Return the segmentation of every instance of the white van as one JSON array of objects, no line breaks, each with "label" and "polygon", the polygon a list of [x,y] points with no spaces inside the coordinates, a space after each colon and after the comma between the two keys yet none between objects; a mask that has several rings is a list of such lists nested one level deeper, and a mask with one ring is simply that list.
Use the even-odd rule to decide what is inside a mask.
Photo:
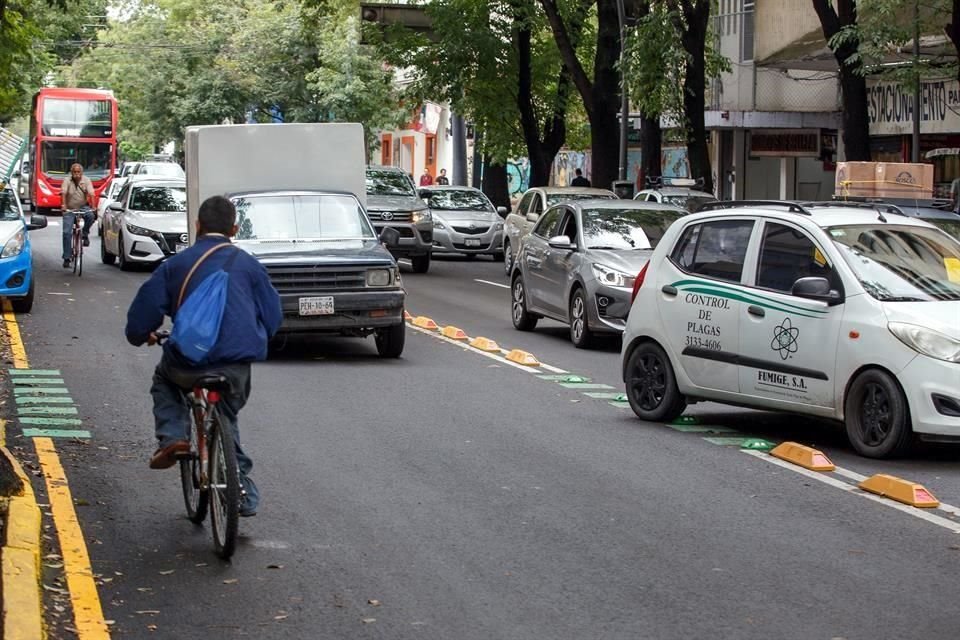
[{"label": "white van", "polygon": [[635,295],[623,341],[622,371],[629,403],[640,419],[668,422],[681,414],[688,403],[706,400],[813,415],[844,421],[851,445],[864,456],[885,457],[904,452],[914,433],[930,441],[960,441],[960,243],[932,225],[879,206],[798,205],[790,203],[718,203],[710,205],[714,210],[682,217],[670,227],[636,282]]}]

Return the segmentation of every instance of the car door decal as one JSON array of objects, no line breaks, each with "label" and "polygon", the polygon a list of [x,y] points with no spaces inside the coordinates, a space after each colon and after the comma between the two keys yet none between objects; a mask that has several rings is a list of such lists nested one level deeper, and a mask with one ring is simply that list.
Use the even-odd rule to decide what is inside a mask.
[{"label": "car door decal", "polygon": [[685,302],[696,304],[703,301],[705,296],[709,296],[734,300],[786,313],[812,318],[821,318],[826,316],[828,310],[814,308],[787,303],[752,292],[748,292],[735,286],[727,285],[714,281],[690,279],[674,281],[671,286],[677,288],[685,297]]},{"label": "car door decal", "polygon": [[765,370],[779,374],[798,376],[827,381],[829,377],[823,372],[784,364],[780,362],[758,359],[728,352],[712,350],[708,348],[687,347],[680,353],[683,355]]}]

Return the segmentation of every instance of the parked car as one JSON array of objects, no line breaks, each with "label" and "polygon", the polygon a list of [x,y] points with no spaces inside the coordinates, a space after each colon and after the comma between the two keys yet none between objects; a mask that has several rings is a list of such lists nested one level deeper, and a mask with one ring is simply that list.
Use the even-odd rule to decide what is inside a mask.
[{"label": "parked car", "polygon": [[680,207],[690,212],[696,212],[705,204],[717,201],[717,197],[698,188],[700,184],[697,180],[686,178],[663,178],[652,181],[648,187],[640,191],[634,196],[634,200],[662,203]]},{"label": "parked car", "polygon": [[622,344],[622,370],[629,405],[640,419],[658,422],[675,420],[690,401],[709,400],[762,409],[787,411],[842,421],[854,450],[867,457],[889,457],[905,451],[915,434],[929,440],[957,440],[960,432],[960,243],[939,229],[916,218],[857,207],[805,207],[794,203],[744,204],[720,202],[711,210],[685,216],[671,226],[637,279],[635,297]]},{"label": "parked car", "polygon": [[2,243],[0,251],[0,296],[8,298],[15,312],[26,313],[31,311],[35,295],[35,282],[32,263],[32,254],[29,231],[46,227],[48,222],[43,215],[32,215],[28,221],[25,217],[16,193],[9,185],[0,191],[0,239]]},{"label": "parked car", "polygon": [[104,264],[112,264],[118,260],[121,270],[129,270],[136,264],[154,264],[187,247],[188,241],[185,180],[157,179],[132,179],[122,187],[114,202],[107,206],[101,224],[101,257]]},{"label": "parked car", "polygon": [[473,187],[451,186],[420,187],[419,193],[430,209],[433,221],[433,252],[461,253],[470,258],[483,254],[491,255],[494,260],[503,260],[502,245],[503,217],[506,213],[506,207],[496,208],[482,191]]},{"label": "parked car", "polygon": [[505,273],[509,276],[512,272],[516,250],[522,237],[528,234],[543,212],[548,208],[563,202],[588,199],[616,199],[616,194],[606,189],[583,187],[536,187],[525,192],[520,201],[516,210],[507,216],[504,223],[503,246]]},{"label": "parked car", "polygon": [[426,273],[429,269],[431,259],[433,240],[433,223],[432,216],[426,204],[420,197],[411,177],[400,168],[383,166],[368,166],[366,170],[366,182],[367,212],[378,236],[385,227],[391,227],[397,230],[400,237],[399,244],[391,248],[391,252],[396,258],[406,257],[411,260],[413,271],[417,273]]},{"label": "parked car", "polygon": [[102,235],[102,222],[107,208],[116,198],[127,181],[126,179],[117,177],[113,179],[108,187],[101,192],[97,205],[97,214],[98,218],[97,235]]},{"label": "parked car", "polygon": [[21,164],[17,181],[16,192],[21,203],[28,202],[30,201],[30,178],[31,166],[29,161],[24,159]]},{"label": "parked car", "polygon": [[630,305],[634,278],[647,262],[668,227],[687,212],[678,208],[659,204],[616,199],[573,201],[549,208],[539,219],[531,233],[521,239],[511,279],[511,314],[514,327],[525,332],[534,329],[539,319],[544,316],[569,324],[571,341],[578,348],[590,348],[597,334],[622,334]]}]

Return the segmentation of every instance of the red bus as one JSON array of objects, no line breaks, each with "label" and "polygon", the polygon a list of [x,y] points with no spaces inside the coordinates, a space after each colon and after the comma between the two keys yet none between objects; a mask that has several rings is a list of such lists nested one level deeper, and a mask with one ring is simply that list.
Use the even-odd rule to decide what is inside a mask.
[{"label": "red bus", "polygon": [[84,169],[84,175],[91,180],[98,198],[113,177],[116,164],[118,105],[112,91],[74,88],[42,88],[33,98],[29,137],[30,144],[29,153],[32,169],[30,177],[30,199],[37,212],[43,214],[60,208],[60,189],[63,179],[68,178],[72,164],[79,163]]}]

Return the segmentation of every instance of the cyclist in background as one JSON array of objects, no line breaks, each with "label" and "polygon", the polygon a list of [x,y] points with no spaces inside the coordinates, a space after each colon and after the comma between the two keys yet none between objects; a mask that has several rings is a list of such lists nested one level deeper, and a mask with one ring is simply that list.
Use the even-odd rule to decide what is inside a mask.
[{"label": "cyclist in background", "polygon": [[[254,464],[240,446],[237,416],[249,397],[251,362],[265,360],[267,353],[267,342],[279,328],[283,317],[280,298],[261,263],[239,248],[225,248],[214,253],[197,268],[189,283],[184,299],[209,275],[223,268],[229,276],[226,304],[217,341],[209,353],[209,363],[198,368],[185,359],[168,340],[163,346],[163,354],[154,374],[151,392],[154,402],[155,432],[159,446],[150,461],[150,469],[164,469],[175,465],[177,454],[188,451],[191,419],[185,394],[203,374],[216,372],[230,380],[230,392],[223,394],[220,408],[235,441],[244,499],[240,507],[240,516],[256,515],[259,498],[258,490],[248,475]],[[237,231],[235,206],[223,196],[213,196],[201,204],[196,225],[197,239],[194,245],[164,261],[140,288],[128,311],[125,333],[129,342],[135,346],[157,343],[156,331],[177,302],[182,285],[194,265],[212,248],[219,244],[229,244]]]},{"label": "cyclist in background", "polygon": [[62,233],[63,263],[64,268],[70,268],[72,253],[72,235],[75,215],[79,213],[83,215],[84,221],[82,233],[84,246],[89,246],[89,230],[96,217],[94,208],[95,202],[95,193],[91,181],[83,175],[83,167],[78,163],[74,163],[70,170],[71,175],[69,179],[64,179],[61,186]]}]

